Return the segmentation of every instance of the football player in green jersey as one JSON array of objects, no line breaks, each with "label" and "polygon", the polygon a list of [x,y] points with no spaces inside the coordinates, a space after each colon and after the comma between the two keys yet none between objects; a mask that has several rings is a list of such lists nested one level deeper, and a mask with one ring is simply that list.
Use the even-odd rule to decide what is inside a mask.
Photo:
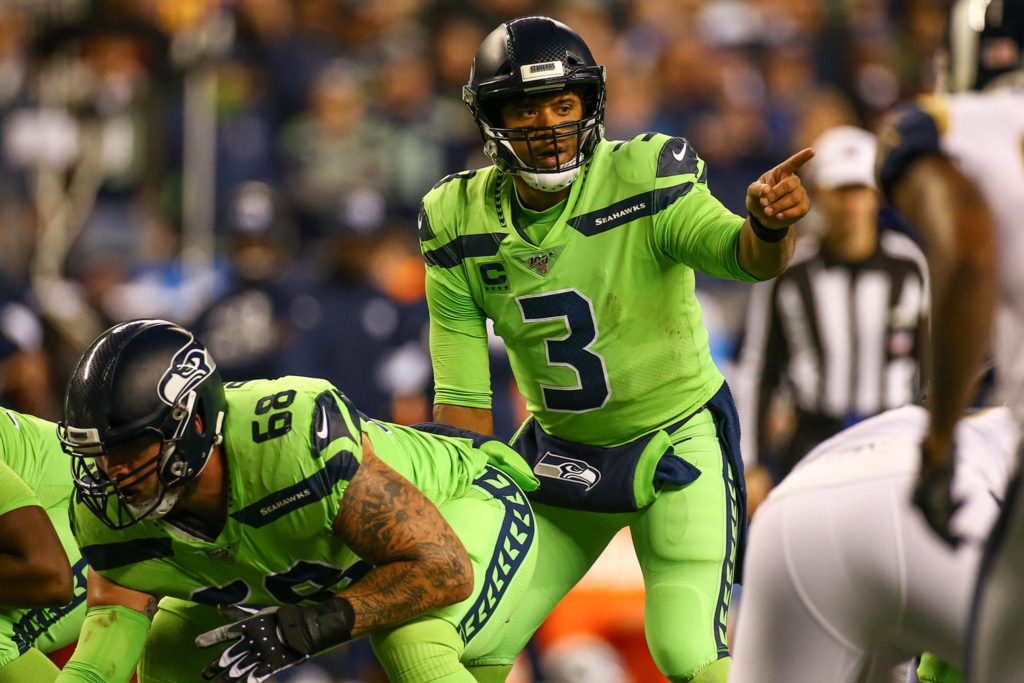
[{"label": "football player in green jersey", "polygon": [[76,641],[85,613],[86,567],[71,534],[67,513],[72,487],[71,475],[53,423],[5,409],[0,409],[0,683],[46,683],[56,680],[59,670],[45,655]]},{"label": "football player in green jersey", "polygon": [[565,25],[541,16],[506,21],[484,39],[462,95],[480,129],[492,166],[445,177],[425,196],[419,224],[431,318],[430,344],[435,374],[435,420],[485,433],[492,429],[485,321],[490,318],[506,345],[517,382],[532,415],[514,441],[542,482],[533,495],[543,546],[521,630],[508,634],[520,644],[585,572],[619,528],[630,526],[645,578],[647,637],[657,666],[672,680],[725,681],[729,664],[724,625],[744,521],[744,492],[735,410],[723,377],[713,364],[694,289],[694,271],[744,281],[768,280],[786,268],[795,241],[789,226],[809,211],[809,200],[796,172],[814,153],[807,148],[761,176],[747,188],[747,219],[729,213],[708,191],[706,166],[686,139],[650,133],[625,141],[602,140],[606,74],[581,38]]},{"label": "football player in green jersey", "polygon": [[515,609],[532,573],[536,547],[532,512],[519,484],[532,489],[538,484],[517,454],[498,440],[437,425],[414,429],[362,417],[336,388],[324,380],[296,377],[223,384],[208,351],[187,330],[163,321],[141,320],[115,326],[92,342],[70,378],[59,434],[72,459],[76,496],[72,509],[72,530],[89,564],[88,610],[77,650],[57,681],[127,681],[138,666],[140,682],[176,682],[204,677],[254,683],[336,645],[367,634],[390,679],[403,682],[493,680],[507,669],[516,653],[500,650],[504,629],[518,621]]}]

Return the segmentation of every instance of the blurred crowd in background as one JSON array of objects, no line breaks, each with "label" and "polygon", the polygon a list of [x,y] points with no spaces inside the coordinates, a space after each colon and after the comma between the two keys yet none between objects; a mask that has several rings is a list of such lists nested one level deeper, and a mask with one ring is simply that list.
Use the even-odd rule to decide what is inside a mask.
[{"label": "blurred crowd in background", "polygon": [[[429,419],[431,383],[416,217],[422,195],[445,174],[486,165],[476,127],[459,98],[481,38],[505,19],[532,14],[552,15],[578,31],[608,70],[607,138],[624,140],[649,130],[687,137],[709,166],[709,187],[728,207],[741,214],[747,184],[828,129],[845,123],[871,129],[889,107],[934,87],[930,58],[941,41],[946,6],[938,0],[125,0],[0,0],[0,404],[53,419],[58,415],[65,379],[85,345],[113,322],[136,317],[161,317],[194,327],[209,347],[227,380],[294,373],[329,378],[369,415],[410,423]],[[726,370],[740,343],[748,286],[703,278],[698,283],[714,352]],[[494,372],[496,432],[508,437],[522,413],[497,341]],[[798,226],[809,234],[821,223],[811,216]]]}]

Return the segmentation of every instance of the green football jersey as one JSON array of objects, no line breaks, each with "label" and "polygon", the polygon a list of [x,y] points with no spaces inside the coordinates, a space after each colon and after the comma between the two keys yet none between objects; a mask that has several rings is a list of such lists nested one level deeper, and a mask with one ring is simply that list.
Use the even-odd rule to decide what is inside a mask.
[{"label": "green football jersey", "polygon": [[48,653],[73,642],[77,637],[85,612],[86,584],[86,564],[75,543],[68,520],[68,506],[73,488],[70,464],[57,437],[56,425],[45,420],[0,408],[0,515],[27,505],[39,505],[45,510],[60,539],[72,567],[74,583],[74,598],[69,604],[56,607],[24,609],[0,608],[0,667],[33,646]]},{"label": "green football jersey", "polygon": [[425,196],[420,221],[421,245],[427,265],[427,296],[431,314],[431,349],[435,373],[436,403],[490,408],[485,319],[490,318],[507,347],[513,370],[528,407],[548,433],[573,441],[602,446],[618,445],[684,417],[705,403],[720,387],[724,379],[713,363],[694,287],[694,271],[731,279],[754,281],[738,264],[738,236],[744,220],[728,211],[707,189],[705,165],[685,139],[649,133],[627,141],[602,141],[573,184],[561,216],[537,245],[514,222],[510,202],[514,188],[511,178],[493,167],[447,176]]},{"label": "green football jersey", "polygon": [[227,519],[222,529],[203,532],[203,524],[177,517],[144,520],[123,530],[110,530],[78,500],[73,506],[72,522],[77,540],[93,569],[118,584],[136,590],[208,604],[279,604],[324,600],[360,578],[371,568],[332,533],[332,525],[347,487],[362,461],[361,430],[365,430],[378,456],[417,486],[438,506],[463,494],[488,464],[488,451],[471,447],[468,440],[426,435],[406,427],[363,420],[343,395],[327,381],[300,377],[227,383],[224,450],[228,470],[229,496]]}]

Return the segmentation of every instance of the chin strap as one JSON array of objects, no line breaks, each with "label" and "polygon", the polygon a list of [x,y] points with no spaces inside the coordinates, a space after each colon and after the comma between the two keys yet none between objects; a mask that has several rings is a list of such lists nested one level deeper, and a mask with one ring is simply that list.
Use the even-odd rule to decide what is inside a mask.
[{"label": "chin strap", "polygon": [[155,519],[163,517],[172,509],[177,502],[180,495],[180,490],[169,490],[165,488],[162,497],[159,502],[155,507],[149,507],[152,503],[145,503],[142,505],[138,505],[127,503],[120,503],[131,511],[133,516],[139,519],[146,518]]},{"label": "chin strap", "polygon": [[579,174],[581,167],[580,165],[568,170],[556,173],[538,173],[522,170],[516,172],[518,176],[524,180],[529,186],[539,191],[552,192],[559,191],[568,187],[575,181]]},{"label": "chin strap", "polygon": [[174,506],[177,502],[181,491],[167,491],[160,503],[153,512],[152,515],[159,517],[165,516]]},{"label": "chin strap", "polygon": [[574,160],[569,163],[576,164],[571,168],[558,172],[540,172],[530,171],[525,168],[509,168],[508,162],[503,161],[498,151],[498,144],[502,145],[523,167],[527,166],[515,153],[508,141],[489,140],[484,147],[485,152],[500,169],[519,176],[533,189],[546,192],[555,192],[567,188],[576,180],[584,163],[583,152],[578,153]]}]

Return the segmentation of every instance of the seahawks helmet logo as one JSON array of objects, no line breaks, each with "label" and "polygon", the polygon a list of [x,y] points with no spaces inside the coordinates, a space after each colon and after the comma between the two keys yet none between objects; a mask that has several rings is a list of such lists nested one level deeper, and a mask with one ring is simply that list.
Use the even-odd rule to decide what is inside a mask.
[{"label": "seahawks helmet logo", "polygon": [[177,405],[185,396],[203,382],[212,373],[216,366],[212,359],[203,345],[194,340],[176,353],[168,369],[162,377],[158,385],[158,395],[163,402],[171,406]]},{"label": "seahawks helmet logo", "polygon": [[548,451],[540,458],[534,468],[534,473],[539,476],[551,478],[583,485],[588,492],[600,481],[601,476],[600,471],[581,460],[560,456]]}]

